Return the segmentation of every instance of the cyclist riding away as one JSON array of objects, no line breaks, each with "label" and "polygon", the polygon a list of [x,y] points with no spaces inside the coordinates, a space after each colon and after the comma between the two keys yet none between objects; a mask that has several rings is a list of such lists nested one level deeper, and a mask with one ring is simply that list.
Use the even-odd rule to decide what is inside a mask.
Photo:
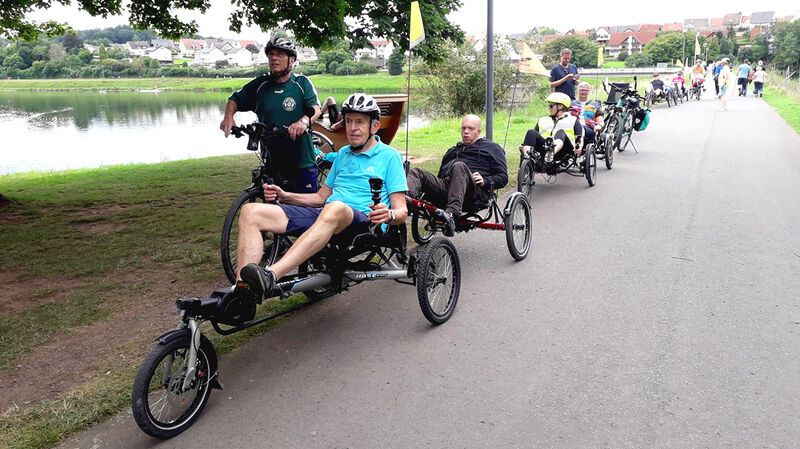
[{"label": "cyclist riding away", "polygon": [[[576,156],[581,154],[583,144],[584,128],[579,120],[569,113],[570,101],[568,96],[559,92],[553,92],[545,100],[548,106],[549,115],[540,118],[534,128],[527,131],[523,144],[519,147],[521,154],[526,155],[532,148],[544,158],[545,162],[559,161],[564,162],[569,160],[568,156],[562,156],[572,150]],[[552,136],[553,146],[552,150],[547,148],[545,139]],[[561,149],[567,149],[562,154]]]},{"label": "cyclist riding away", "polygon": [[575,98],[575,87],[579,82],[580,75],[578,73],[577,68],[574,64],[570,64],[571,54],[571,49],[565,48],[560,51],[560,64],[555,66],[551,69],[549,86],[556,92],[560,92],[566,94],[571,100]]},{"label": "cyclist riding away", "polygon": [[[239,223],[239,239],[238,252],[242,267],[234,294],[248,289],[258,302],[272,292],[277,280],[325,247],[332,237],[345,231],[356,233],[366,232],[370,224],[403,224],[407,216],[405,193],[407,189],[402,157],[398,151],[382,143],[376,133],[380,127],[380,109],[372,97],[361,92],[349,96],[342,105],[341,111],[344,116],[348,145],[339,150],[324,185],[315,193],[290,193],[275,185],[264,185],[264,196],[267,203],[251,203],[244,206]],[[262,232],[285,233],[300,236],[283,257],[269,267],[258,266],[264,248]],[[381,202],[373,206],[369,182],[370,177],[378,177],[384,180]],[[268,203],[277,199],[281,202],[277,204]]]},{"label": "cyclist riding away", "polygon": [[270,74],[259,76],[231,95],[227,102],[225,114],[220,127],[227,137],[235,124],[234,115],[236,111],[254,111],[259,121],[269,126],[277,125],[288,127],[288,137],[275,137],[269,144],[273,166],[282,179],[282,190],[295,192],[312,193],[317,191],[317,170],[314,163],[315,157],[311,136],[307,131],[310,125],[320,114],[320,108],[316,92],[312,83],[306,76],[292,74],[291,69],[297,57],[297,53],[293,42],[276,36],[267,43],[265,50],[269,60]]},{"label": "cyclist riding away", "polygon": [[434,176],[431,172],[415,167],[410,170],[407,177],[409,195],[418,198],[423,194],[428,202],[437,207],[444,208],[444,216],[440,217],[444,223],[444,234],[451,237],[454,233],[456,220],[461,214],[465,205],[468,210],[472,205],[488,202],[492,189],[504,187],[508,181],[507,165],[504,150],[496,143],[481,136],[481,121],[478,116],[469,114],[463,118],[461,129],[461,141],[447,150],[442,160],[438,175]]}]

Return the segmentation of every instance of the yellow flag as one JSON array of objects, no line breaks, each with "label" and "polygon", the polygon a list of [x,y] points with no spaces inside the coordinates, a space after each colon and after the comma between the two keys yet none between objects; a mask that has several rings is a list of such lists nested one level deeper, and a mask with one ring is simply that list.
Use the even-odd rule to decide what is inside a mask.
[{"label": "yellow flag", "polygon": [[424,41],[425,37],[421,13],[418,1],[413,1],[411,4],[410,38],[409,49],[412,49]]},{"label": "yellow flag", "polygon": [[549,76],[550,74],[548,70],[543,66],[541,62],[527,45],[528,44],[524,43],[520,55],[520,60],[518,70],[523,73],[535,74],[545,76]]},{"label": "yellow flag", "polygon": [[684,67],[684,65],[680,59],[677,59],[676,64],[674,64],[678,67]]},{"label": "yellow flag", "polygon": [[599,67],[603,65],[604,61],[604,46],[600,46],[598,49],[598,59],[597,66]]},{"label": "yellow flag", "polygon": [[701,55],[701,49],[699,43],[698,36],[696,33],[695,38],[696,38],[695,43],[695,56],[697,56]]}]

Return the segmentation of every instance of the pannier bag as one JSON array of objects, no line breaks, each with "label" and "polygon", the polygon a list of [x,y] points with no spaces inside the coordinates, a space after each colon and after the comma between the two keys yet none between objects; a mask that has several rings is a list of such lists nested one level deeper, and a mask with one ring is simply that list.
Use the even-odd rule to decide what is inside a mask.
[{"label": "pannier bag", "polygon": [[633,125],[636,131],[644,131],[649,123],[650,109],[640,109],[635,113]]}]

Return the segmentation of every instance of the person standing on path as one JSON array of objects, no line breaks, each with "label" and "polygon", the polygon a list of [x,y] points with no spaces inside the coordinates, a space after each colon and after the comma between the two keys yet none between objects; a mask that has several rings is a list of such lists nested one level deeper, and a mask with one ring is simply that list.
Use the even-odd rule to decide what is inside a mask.
[{"label": "person standing on path", "polygon": [[719,87],[720,85],[719,98],[721,99],[721,103],[722,111],[727,111],[727,90],[731,72],[728,58],[723,58],[721,62],[721,69],[719,75]]},{"label": "person standing on path", "polygon": [[763,97],[763,86],[765,82],[766,78],[766,73],[763,67],[760,65],[757,66],[753,76],[754,88],[754,95],[757,97]]},{"label": "person standing on path", "polygon": [[714,69],[712,73],[713,73],[713,77],[715,88],[715,95],[719,97],[720,91],[719,75],[720,73],[723,65],[721,61],[715,63]]},{"label": "person standing on path", "polygon": [[555,90],[555,92],[560,92],[566,94],[571,100],[575,100],[575,87],[579,82],[580,76],[575,65],[570,63],[571,55],[571,49],[565,48],[560,51],[560,64],[556,65],[551,69],[549,86]]},{"label": "person standing on path", "polygon": [[746,96],[747,91],[747,87],[749,83],[749,76],[752,68],[749,64],[749,60],[745,59],[743,63],[738,67],[737,74],[737,83],[739,90],[739,96]]}]

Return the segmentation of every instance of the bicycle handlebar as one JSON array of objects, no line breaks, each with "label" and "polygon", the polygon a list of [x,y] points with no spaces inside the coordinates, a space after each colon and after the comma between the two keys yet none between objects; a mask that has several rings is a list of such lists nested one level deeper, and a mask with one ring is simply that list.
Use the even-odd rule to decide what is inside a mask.
[{"label": "bicycle handlebar", "polygon": [[246,134],[251,137],[260,138],[269,138],[283,136],[288,136],[288,127],[281,125],[274,125],[270,127],[263,123],[259,122],[254,122],[249,124],[240,126],[233,126],[231,129],[231,134],[238,138]]}]

